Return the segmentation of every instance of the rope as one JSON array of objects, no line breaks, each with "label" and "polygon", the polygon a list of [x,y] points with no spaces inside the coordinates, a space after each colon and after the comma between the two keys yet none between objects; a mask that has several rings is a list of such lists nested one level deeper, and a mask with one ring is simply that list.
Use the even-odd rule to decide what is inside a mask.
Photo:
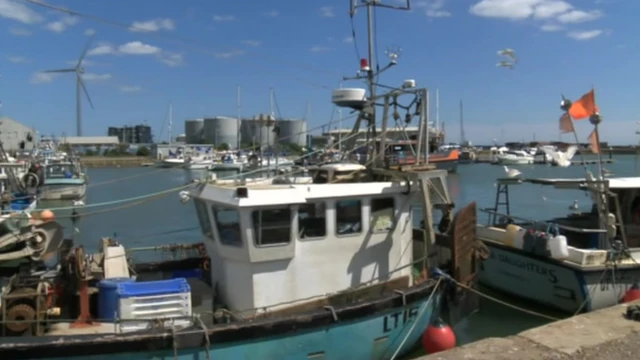
[{"label": "rope", "polygon": [[426,310],[428,309],[431,302],[438,288],[442,281],[443,277],[440,277],[437,282],[433,290],[426,301],[421,308],[415,320],[407,333],[400,344],[397,348],[393,355],[392,354],[391,360],[395,360],[399,353],[402,348],[406,342],[413,332],[418,323],[418,321]]},{"label": "rope", "polygon": [[505,301],[498,299],[497,298],[481,292],[465,284],[459,282],[455,279],[451,278],[457,285],[465,289],[474,293],[479,296],[505,306],[522,312],[530,315],[539,317],[547,319],[553,321],[557,321],[561,319],[547,315],[520,307],[516,305],[511,304]]}]

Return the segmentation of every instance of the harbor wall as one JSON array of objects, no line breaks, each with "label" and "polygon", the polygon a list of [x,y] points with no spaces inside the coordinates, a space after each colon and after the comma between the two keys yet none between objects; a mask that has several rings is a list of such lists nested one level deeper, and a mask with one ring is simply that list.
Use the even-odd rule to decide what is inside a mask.
[{"label": "harbor wall", "polygon": [[116,157],[94,156],[88,156],[86,157],[81,157],[80,159],[83,165],[88,168],[97,168],[120,167],[139,167],[146,163],[153,162],[155,159],[147,157],[131,156],[120,156]]},{"label": "harbor wall", "polygon": [[[416,360],[460,360],[464,359],[485,360],[517,359],[528,360],[540,359],[579,360],[603,359],[630,360],[640,359],[640,321],[628,320],[625,315],[628,304],[624,304],[558,321],[522,332],[514,336],[503,338],[489,338],[443,352],[416,358]],[[632,304],[640,304],[639,301]]]}]

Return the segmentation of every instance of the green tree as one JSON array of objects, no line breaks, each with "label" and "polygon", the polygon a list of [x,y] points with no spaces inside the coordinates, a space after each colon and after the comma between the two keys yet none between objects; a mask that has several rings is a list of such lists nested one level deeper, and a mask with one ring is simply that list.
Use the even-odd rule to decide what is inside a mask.
[{"label": "green tree", "polygon": [[221,151],[226,151],[230,149],[230,145],[227,143],[222,143],[216,147],[216,150]]},{"label": "green tree", "polygon": [[148,147],[142,146],[143,147],[139,147],[136,152],[136,156],[145,157],[151,156],[150,155],[150,151]]}]

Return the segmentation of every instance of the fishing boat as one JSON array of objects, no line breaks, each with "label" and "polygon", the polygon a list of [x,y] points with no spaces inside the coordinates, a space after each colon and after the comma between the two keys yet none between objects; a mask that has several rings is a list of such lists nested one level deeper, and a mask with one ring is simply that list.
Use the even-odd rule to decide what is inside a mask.
[{"label": "fishing boat", "polygon": [[75,162],[67,160],[47,162],[40,166],[40,176],[41,182],[39,186],[39,195],[42,200],[76,200],[84,198],[86,194],[88,181],[86,175],[80,165]]},{"label": "fishing boat", "polygon": [[[638,284],[640,277],[640,225],[638,215],[640,207],[640,178],[606,178],[600,165],[599,177],[595,177],[589,170],[582,179],[540,179],[510,178],[497,180],[497,190],[494,208],[482,210],[489,214],[488,224],[477,224],[477,236],[490,250],[490,256],[481,263],[478,280],[484,285],[554,308],[571,313],[596,310],[615,305],[621,301],[629,289]],[[510,208],[509,191],[510,186],[549,186],[566,191],[583,191],[590,195],[593,203],[590,213],[576,213],[577,203],[570,207],[575,213],[543,221],[536,221],[513,215]],[[593,114],[591,120],[595,127],[591,137],[598,139],[599,114]],[[594,139],[594,147],[600,147]]]},{"label": "fishing boat", "polygon": [[[389,142],[386,152],[389,157],[396,163],[400,165],[409,165],[415,163],[415,150],[417,142],[416,140],[402,140]],[[433,152],[430,152],[426,155],[429,163],[435,165],[436,169],[443,170],[450,172],[456,172],[459,158],[459,150],[455,148],[446,147],[439,149],[435,148]],[[430,148],[434,148],[431,144]]]}]

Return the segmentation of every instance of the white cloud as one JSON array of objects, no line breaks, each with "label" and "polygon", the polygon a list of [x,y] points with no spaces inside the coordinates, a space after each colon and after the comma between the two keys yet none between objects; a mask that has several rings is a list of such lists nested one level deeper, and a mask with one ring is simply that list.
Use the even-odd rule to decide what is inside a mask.
[{"label": "white cloud", "polygon": [[173,20],[169,19],[158,18],[153,20],[145,21],[134,21],[130,27],[130,31],[137,32],[154,32],[162,30],[166,30],[170,31],[175,29],[175,24]]},{"label": "white cloud", "polygon": [[112,74],[98,74],[90,73],[86,73],[82,75],[82,78],[87,81],[103,81],[108,80],[112,78]]},{"label": "white cloud", "polygon": [[133,55],[152,55],[160,53],[161,49],[158,47],[143,43],[139,41],[132,41],[118,47],[117,51],[119,53]]},{"label": "white cloud", "polygon": [[92,56],[103,55],[112,54],[116,52],[116,48],[113,46],[109,44],[103,43],[94,48],[89,50],[87,53],[88,56]]},{"label": "white cloud", "polygon": [[35,84],[49,83],[53,81],[58,75],[59,74],[53,73],[45,73],[39,72],[32,74],[32,75],[30,79],[30,83]]},{"label": "white cloud", "polygon": [[268,11],[264,13],[264,16],[271,17],[277,17],[279,14],[280,13],[276,10],[270,10],[272,11]]},{"label": "white cloud", "polygon": [[247,46],[256,47],[262,44],[261,43],[261,42],[256,40],[245,40],[241,42]]},{"label": "white cloud", "polygon": [[30,63],[30,60],[24,57],[20,56],[9,56],[8,55],[7,60],[14,63]]},{"label": "white cloud", "polygon": [[216,53],[214,55],[215,58],[222,59],[227,59],[242,55],[244,54],[244,51],[240,50],[230,50],[232,51]]},{"label": "white cloud", "polygon": [[564,23],[579,23],[591,21],[595,20],[599,18],[603,15],[601,11],[591,11],[587,12],[579,10],[574,10],[567,12],[558,16],[557,21]]},{"label": "white cloud", "polygon": [[603,34],[602,30],[596,29],[598,30],[579,31],[568,32],[567,36],[573,39],[583,41],[592,39],[597,37]]},{"label": "white cloud", "polygon": [[139,92],[143,90],[142,87],[138,86],[121,86],[120,89],[121,92],[129,93],[132,92]]},{"label": "white cloud", "polygon": [[9,31],[12,35],[19,36],[28,36],[32,35],[31,31],[27,30],[28,29],[18,28],[13,27],[9,29]]},{"label": "white cloud", "polygon": [[84,35],[89,36],[91,36],[95,34],[97,32],[93,29],[89,28],[84,31]]},{"label": "white cloud", "polygon": [[444,6],[447,0],[424,0],[416,3],[415,7],[418,8],[424,9],[425,15],[432,18],[451,17],[451,12],[444,10]]},{"label": "white cloud", "polygon": [[32,24],[37,23],[43,21],[43,17],[22,3],[17,2],[10,0],[0,0],[0,16],[5,18],[21,22],[27,24]]},{"label": "white cloud", "polygon": [[349,44],[354,42],[353,36],[347,36],[349,37],[345,37],[343,40],[344,43],[349,43]]},{"label": "white cloud", "polygon": [[320,46],[314,46],[309,49],[310,52],[318,53],[321,52],[325,52],[333,50],[334,49],[330,47]]},{"label": "white cloud", "polygon": [[90,50],[87,54],[91,56],[104,55],[123,55],[146,56],[154,56],[161,62],[168,66],[174,67],[182,65],[184,62],[184,57],[182,54],[169,52],[155,46],[143,43],[140,41],[132,41],[116,47],[116,46],[106,43],[101,44]]},{"label": "white cloud", "polygon": [[228,22],[233,21],[237,18],[235,16],[231,15],[215,15],[214,14],[213,19],[215,22]]},{"label": "white cloud", "polygon": [[166,65],[172,67],[181,66],[184,62],[184,58],[182,54],[163,51],[157,55],[159,60]]},{"label": "white cloud", "polygon": [[335,17],[335,15],[333,7],[329,6],[325,6],[320,8],[320,16],[325,17]]},{"label": "white cloud", "polygon": [[567,1],[563,0],[481,0],[472,5],[469,10],[471,14],[482,17],[506,19],[514,21],[525,20],[531,20],[544,23],[539,28],[544,31],[558,31],[563,29],[562,24],[573,24],[596,20],[604,15],[600,10],[586,11],[578,9]]},{"label": "white cloud", "polygon": [[564,29],[562,26],[554,24],[545,24],[540,27],[541,30],[547,32],[553,32],[560,31]]},{"label": "white cloud", "polygon": [[66,16],[68,17],[64,17],[60,20],[49,23],[45,25],[46,29],[53,32],[60,33],[64,32],[67,28],[76,24],[77,24],[78,20],[76,17]]}]

